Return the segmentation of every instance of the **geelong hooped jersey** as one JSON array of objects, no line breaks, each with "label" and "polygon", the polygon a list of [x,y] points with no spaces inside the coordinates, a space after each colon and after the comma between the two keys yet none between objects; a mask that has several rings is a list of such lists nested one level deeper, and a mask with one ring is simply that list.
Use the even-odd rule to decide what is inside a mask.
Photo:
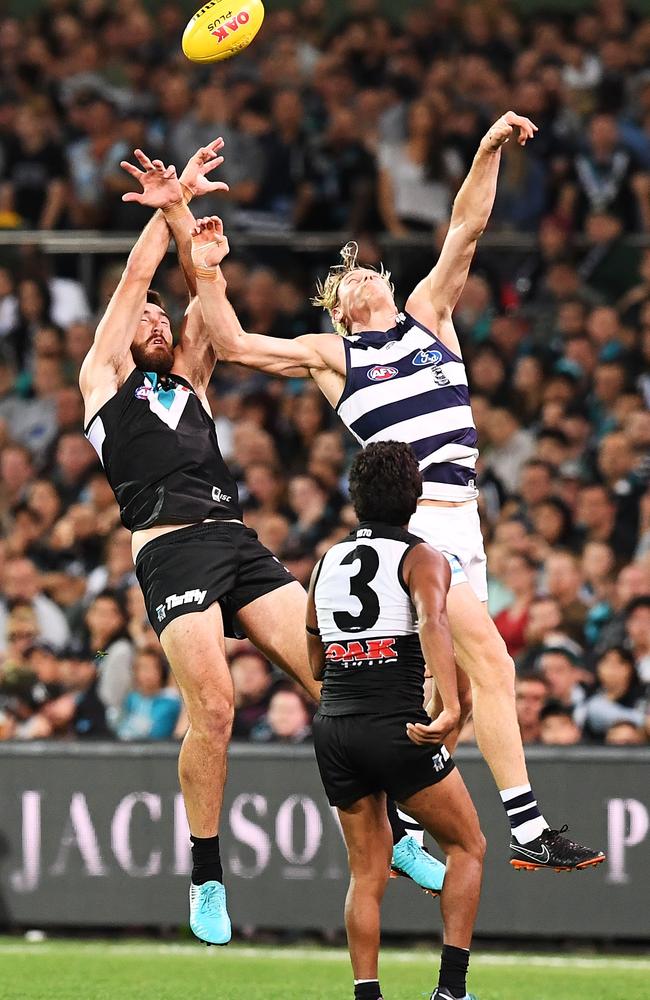
[{"label": "geelong hooped jersey", "polygon": [[376,441],[398,440],[410,444],[415,451],[423,477],[423,498],[459,501],[474,499],[478,496],[476,485],[477,434],[471,410],[467,376],[464,363],[427,329],[405,313],[399,313],[394,329],[385,332],[371,331],[344,338],[346,357],[346,385],[336,409],[342,420],[363,446]]},{"label": "geelong hooped jersey", "polygon": [[237,486],[220,453],[214,422],[207,413],[188,381],[174,373],[162,380],[154,373],[148,373],[135,369],[113,397],[102,406],[86,428],[86,436],[97,452],[119,505],[122,522],[132,531],[156,525],[197,523],[207,519],[242,519]]},{"label": "geelong hooped jersey", "polygon": [[318,626],[325,653],[325,664],[319,712],[323,715],[382,714],[405,714],[422,711],[424,662],[418,635],[416,614],[402,575],[403,564],[408,552],[423,541],[403,529],[367,521],[347,538],[333,546],[322,559],[317,570],[314,595]]}]

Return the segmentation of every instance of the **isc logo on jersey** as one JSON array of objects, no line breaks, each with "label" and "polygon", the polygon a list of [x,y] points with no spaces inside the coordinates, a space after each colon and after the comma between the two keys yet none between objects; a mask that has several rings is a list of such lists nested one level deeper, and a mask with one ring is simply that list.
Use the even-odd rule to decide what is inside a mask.
[{"label": "isc logo on jersey", "polygon": [[399,374],[399,370],[392,366],[376,366],[368,371],[367,376],[371,381],[385,381],[391,379]]}]

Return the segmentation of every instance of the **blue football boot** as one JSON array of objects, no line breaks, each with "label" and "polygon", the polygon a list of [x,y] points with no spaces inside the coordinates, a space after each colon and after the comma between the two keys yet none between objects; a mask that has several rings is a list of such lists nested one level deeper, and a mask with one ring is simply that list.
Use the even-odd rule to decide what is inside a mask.
[{"label": "blue football boot", "polygon": [[425,891],[435,896],[439,895],[443,887],[445,872],[445,866],[420,846],[413,836],[407,835],[394,845],[391,866],[391,874],[397,876],[403,876],[411,879]]},{"label": "blue football boot", "polygon": [[209,881],[201,885],[191,884],[189,893],[190,909],[190,926],[192,931],[200,940],[209,945],[227,945],[231,938],[231,925],[226,906],[226,895],[224,885],[217,881]]}]

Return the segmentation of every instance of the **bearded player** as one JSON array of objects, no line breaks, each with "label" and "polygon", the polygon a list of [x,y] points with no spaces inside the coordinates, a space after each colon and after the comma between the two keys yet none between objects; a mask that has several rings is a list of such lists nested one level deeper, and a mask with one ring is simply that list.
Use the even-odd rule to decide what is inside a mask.
[{"label": "bearded player", "polygon": [[[215,364],[215,348],[207,336],[197,298],[188,237],[193,220],[182,197],[227,187],[205,176],[223,160],[217,155],[222,143],[220,139],[196,153],[178,180],[174,171],[136,151],[142,170],[125,163],[121,165],[144,186],[147,196],[131,191],[124,199],[166,208],[157,212],[133,247],[119,284],[96,331],[94,343],[81,368],[80,385],[85,404],[86,434],[98,453],[119,504],[122,521],[132,532],[132,551],[149,616],[173,670],[191,721],[179,756],[179,774],[192,841],[193,866],[190,893],[190,923],[194,933],[208,944],[226,944],[231,936],[219,850],[218,826],[226,772],[226,751],[233,719],[233,688],[224,649],[224,635],[235,635],[235,627],[317,699],[319,690],[309,671],[305,649],[297,649],[292,621],[304,616],[304,589],[243,524],[235,482],[221,456],[205,392]],[[178,343],[174,346],[169,319],[149,285],[169,245],[170,225],[179,216],[185,220],[186,238],[178,237],[177,250],[192,295]]]},{"label": "bearded player", "polygon": [[[452,573],[447,609],[459,671],[459,686],[469,696],[464,676],[468,677],[472,696],[466,699],[465,712],[472,705],[477,742],[491,770],[511,825],[510,864],[519,869],[545,868],[566,871],[602,863],[604,854],[576,844],[548,826],[530,786],[515,709],[514,665],[487,610],[486,562],[479,520],[476,481],[477,436],[471,412],[467,376],[451,315],[465,284],[476,245],[488,221],[494,203],[501,149],[517,129],[521,146],[534,137],[536,126],[528,119],[508,111],[484,135],[468,175],[455,200],[449,230],[436,266],[409,296],[404,313],[397,310],[388,274],[357,266],[354,243],[343,249],[343,265],[331,269],[314,301],[328,311],[338,334],[307,335],[289,341],[244,333],[227,299],[225,282],[217,265],[229,249],[218,219],[201,220],[194,233],[193,245],[199,300],[219,358],[285,377],[311,376],[361,445],[384,440],[401,440],[413,446],[423,477],[423,492],[408,528],[447,557]],[[433,727],[432,743],[451,720],[441,715]]]}]

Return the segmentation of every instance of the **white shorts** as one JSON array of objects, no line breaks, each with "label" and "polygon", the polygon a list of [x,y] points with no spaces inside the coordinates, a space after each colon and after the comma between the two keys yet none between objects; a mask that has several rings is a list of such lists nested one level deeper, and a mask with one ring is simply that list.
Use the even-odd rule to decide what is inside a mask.
[{"label": "white shorts", "polygon": [[445,507],[419,504],[410,521],[408,530],[423,539],[447,558],[452,571],[451,587],[467,581],[480,600],[485,603],[488,598],[486,561],[477,503],[473,502],[453,507]]}]

